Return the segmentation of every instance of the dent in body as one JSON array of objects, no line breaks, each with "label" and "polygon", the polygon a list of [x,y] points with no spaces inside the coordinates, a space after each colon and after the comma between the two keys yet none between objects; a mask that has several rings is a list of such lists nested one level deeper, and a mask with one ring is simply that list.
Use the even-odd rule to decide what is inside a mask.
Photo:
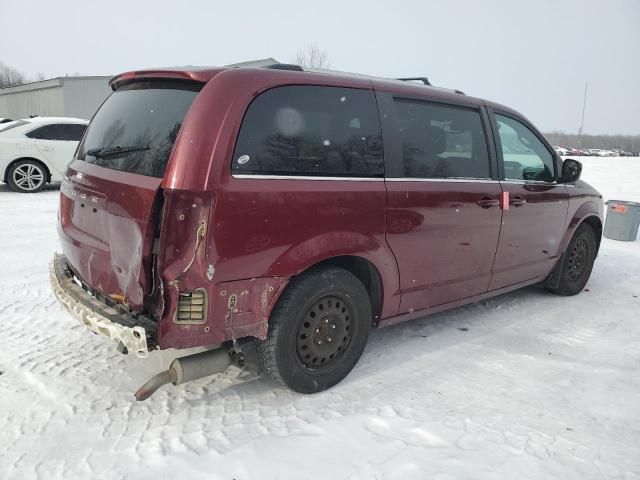
[{"label": "dent in body", "polygon": [[104,292],[118,302],[127,304],[129,300],[136,304],[142,304],[144,293],[139,281],[139,277],[142,270],[144,236],[139,225],[135,220],[115,215],[107,215],[108,238],[116,240],[111,242],[109,259],[119,288],[118,292]]},{"label": "dent in body", "polygon": [[[224,322],[216,322],[217,334],[225,338],[235,340],[242,337],[250,336],[262,339],[266,339],[268,328],[268,322],[271,311],[280,295],[288,283],[288,279],[281,277],[268,277],[264,278],[256,278],[218,284],[215,290],[214,307],[214,314],[221,315],[224,311]],[[235,302],[228,302],[233,295],[237,298]]]},{"label": "dent in body", "polygon": [[105,169],[82,161],[74,160],[69,165],[66,176],[60,187],[60,219],[58,231],[64,254],[75,273],[87,283],[103,294],[135,311],[142,311],[145,303],[145,297],[152,290],[151,277],[149,273],[150,257],[154,234],[154,203],[160,179],[148,177],[132,179],[130,174],[121,171]]},{"label": "dent in body", "polygon": [[[216,295],[215,272],[217,268],[209,237],[210,215],[215,203],[213,195],[201,192],[191,192],[171,190],[165,190],[163,211],[157,260],[156,261],[158,286],[162,300],[162,308],[156,313],[159,319],[158,332],[158,341],[161,348],[185,348],[196,346],[218,344],[230,338],[230,333],[224,328],[225,312],[217,308]],[[207,295],[205,322],[189,323],[176,321],[176,312],[180,292],[204,290]]]},{"label": "dent in body", "polygon": [[[166,312],[159,326],[159,340],[160,348],[185,348],[219,344],[226,341],[249,337],[265,339],[268,331],[268,323],[271,311],[288,282],[288,277],[262,277],[214,284],[206,287],[208,297],[206,322],[198,324],[182,324],[174,321]],[[172,298],[174,289],[170,289],[166,294]],[[235,300],[230,303],[230,297]]]}]

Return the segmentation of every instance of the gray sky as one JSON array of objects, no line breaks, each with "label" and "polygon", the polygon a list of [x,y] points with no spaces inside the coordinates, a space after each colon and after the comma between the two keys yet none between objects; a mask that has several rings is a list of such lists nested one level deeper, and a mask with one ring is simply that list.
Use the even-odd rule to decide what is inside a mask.
[{"label": "gray sky", "polygon": [[495,0],[423,1],[397,0],[389,2],[334,0],[307,2],[299,0],[250,2],[109,0],[105,1],[0,0],[0,60],[33,76],[40,71],[48,77],[78,73],[86,75],[113,74],[136,68],[179,65],[218,65],[271,56],[282,62],[292,61],[298,48],[314,42],[328,52],[332,68],[382,76],[428,76],[433,84],[460,89],[469,94],[504,103],[522,112],[544,131],[578,132],[585,81],[589,83],[584,132],[640,134],[640,0]]}]

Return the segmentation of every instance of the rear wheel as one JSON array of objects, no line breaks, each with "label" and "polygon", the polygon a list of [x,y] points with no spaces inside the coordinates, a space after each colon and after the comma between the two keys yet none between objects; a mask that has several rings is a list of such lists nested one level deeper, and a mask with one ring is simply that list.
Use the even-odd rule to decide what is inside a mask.
[{"label": "rear wheel", "polygon": [[351,272],[335,267],[327,267],[312,270],[294,278],[280,298],[271,316],[267,340],[258,342],[258,351],[263,361],[265,368],[276,382],[298,392],[305,393],[315,393],[331,387],[339,382],[353,369],[364,350],[370,329],[372,318],[370,299],[364,286]]},{"label": "rear wheel", "polygon": [[597,251],[597,244],[595,234],[592,228],[588,224],[583,224],[579,226],[569,244],[563,258],[563,263],[558,267],[561,269],[558,286],[555,288],[547,288],[552,292],[560,295],[567,296],[574,295],[582,291],[586,284],[591,274]]},{"label": "rear wheel", "polygon": [[47,173],[45,168],[40,162],[33,160],[28,159],[15,162],[10,168],[8,174],[8,183],[11,189],[17,192],[24,193],[34,193],[43,189],[47,182]]}]

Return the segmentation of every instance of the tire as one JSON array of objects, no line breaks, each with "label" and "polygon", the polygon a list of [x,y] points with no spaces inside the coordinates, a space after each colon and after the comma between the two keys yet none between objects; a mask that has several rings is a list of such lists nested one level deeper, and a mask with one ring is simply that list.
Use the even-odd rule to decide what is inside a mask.
[{"label": "tire", "polygon": [[36,193],[43,189],[47,183],[48,177],[48,173],[45,167],[39,161],[27,159],[15,162],[10,168],[8,172],[7,179],[9,187],[16,192],[23,193]]},{"label": "tire", "polygon": [[563,257],[563,261],[560,267],[558,287],[552,288],[547,287],[548,290],[556,294],[564,296],[571,296],[580,293],[584,288],[591,274],[597,251],[597,246],[596,237],[592,227],[586,224],[581,224],[577,229],[572,238]]},{"label": "tire", "polygon": [[266,370],[276,383],[300,393],[316,393],[329,388],[340,382],[354,367],[363,353],[372,323],[372,310],[369,296],[363,284],[351,272],[335,267],[319,267],[293,278],[277,303],[271,314],[267,340],[257,342],[257,349]]}]

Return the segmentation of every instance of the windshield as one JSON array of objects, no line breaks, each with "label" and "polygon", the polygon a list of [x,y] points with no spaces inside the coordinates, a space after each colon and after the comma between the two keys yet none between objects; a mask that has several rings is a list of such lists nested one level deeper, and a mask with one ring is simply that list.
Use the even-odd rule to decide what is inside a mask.
[{"label": "windshield", "polygon": [[193,83],[162,80],[156,80],[131,83],[120,88],[109,97],[94,116],[78,149],[77,158],[104,167],[154,177],[163,177],[170,154],[186,113],[202,85]]}]

